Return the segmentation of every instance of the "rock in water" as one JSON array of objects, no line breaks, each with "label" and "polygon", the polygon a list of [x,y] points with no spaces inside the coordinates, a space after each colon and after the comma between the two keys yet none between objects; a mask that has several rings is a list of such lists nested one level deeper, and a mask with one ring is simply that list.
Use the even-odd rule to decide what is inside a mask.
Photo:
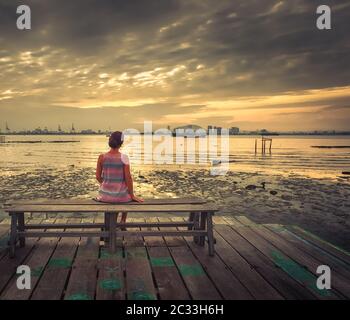
[{"label": "rock in water", "polygon": [[248,185],[248,187],[247,185],[245,189],[250,190],[254,190],[258,187],[254,185]]},{"label": "rock in water", "polygon": [[269,192],[271,193],[269,194],[273,195],[277,195],[278,192],[273,190]]}]

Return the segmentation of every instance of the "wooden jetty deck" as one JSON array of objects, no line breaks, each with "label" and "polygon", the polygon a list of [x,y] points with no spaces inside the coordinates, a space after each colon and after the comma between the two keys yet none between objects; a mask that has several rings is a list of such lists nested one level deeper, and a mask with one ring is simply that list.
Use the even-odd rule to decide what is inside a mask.
[{"label": "wooden jetty deck", "polygon": [[[7,250],[9,219],[0,220],[0,299],[22,300],[55,299],[81,300],[106,299],[120,300],[124,299],[137,300],[176,299],[184,300],[231,299],[297,299],[301,300],[332,299],[350,299],[350,253],[329,243],[298,227],[277,225],[262,225],[256,224],[243,216],[237,217],[215,217],[216,255],[209,258],[207,248],[198,246],[189,238],[161,237],[127,238],[118,240],[118,249],[116,254],[110,255],[98,238],[45,238],[28,240],[25,248],[18,249],[16,258],[10,260]],[[18,265],[29,265],[32,271],[32,290],[18,290],[16,284],[16,270]],[[318,275],[316,271],[319,265],[327,265],[332,269],[331,290],[319,290],[316,285]],[[83,218],[47,218],[49,219],[29,218],[29,223],[66,222],[74,223],[100,221],[99,217]],[[165,221],[169,218],[154,218],[145,220]]]}]

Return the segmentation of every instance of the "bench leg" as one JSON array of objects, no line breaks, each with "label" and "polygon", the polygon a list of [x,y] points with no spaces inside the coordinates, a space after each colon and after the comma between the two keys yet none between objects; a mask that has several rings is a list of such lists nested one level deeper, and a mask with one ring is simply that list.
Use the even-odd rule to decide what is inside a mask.
[{"label": "bench leg", "polygon": [[[104,229],[103,227],[102,231],[109,231],[109,222],[110,224],[109,217],[109,213],[105,212],[104,215]],[[109,241],[109,238],[101,238],[102,242],[103,240],[106,246],[107,245]]]},{"label": "bench leg", "polygon": [[[189,222],[193,222],[192,223],[194,222],[195,214],[194,212],[190,212],[189,217]],[[192,230],[193,228],[193,226],[188,226],[188,230]]]},{"label": "bench leg", "polygon": [[[200,228],[200,217],[199,213],[195,213],[194,216],[194,225],[193,229],[195,230],[199,230]],[[198,236],[194,236],[194,242],[197,244],[199,244],[200,240],[200,237]]]},{"label": "bench leg", "polygon": [[14,258],[15,257],[15,253],[17,238],[17,214],[12,213],[11,216],[11,227],[9,243],[9,254],[10,258]]},{"label": "bench leg", "polygon": [[215,251],[214,247],[214,243],[213,226],[212,217],[212,213],[209,213],[207,219],[207,224],[208,242],[209,254],[210,256],[214,256]]},{"label": "bench leg", "polygon": [[[18,222],[18,229],[20,232],[24,232],[25,230],[25,220],[24,213],[19,213],[17,214]],[[24,247],[25,245],[25,238],[24,236],[20,236],[19,239],[20,247]]]},{"label": "bench leg", "polygon": [[[206,231],[204,230],[206,230],[207,222],[207,213],[205,212],[201,212],[200,217],[200,230]],[[199,243],[200,246],[204,246],[205,244],[205,236],[200,236]]]},{"label": "bench leg", "polygon": [[112,254],[116,252],[116,226],[117,218],[118,214],[114,212],[115,213],[109,213],[109,226],[108,224],[109,230],[109,245],[110,253],[112,253]]}]

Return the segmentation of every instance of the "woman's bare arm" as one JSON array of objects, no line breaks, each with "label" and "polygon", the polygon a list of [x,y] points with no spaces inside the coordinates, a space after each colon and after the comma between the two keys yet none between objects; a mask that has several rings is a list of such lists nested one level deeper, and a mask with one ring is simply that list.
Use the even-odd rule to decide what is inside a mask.
[{"label": "woman's bare arm", "polygon": [[124,172],[125,180],[128,190],[129,193],[132,199],[133,200],[139,202],[143,202],[143,199],[139,198],[134,194],[133,181],[130,170],[130,165],[128,164],[124,164]]},{"label": "woman's bare arm", "polygon": [[133,181],[130,170],[130,165],[126,164],[124,166],[124,172],[125,180],[130,196],[132,196],[134,195],[133,186]]},{"label": "woman's bare arm", "polygon": [[96,172],[96,180],[101,184],[103,182],[102,175],[102,169],[103,159],[103,155],[101,154],[98,159],[97,163]]}]

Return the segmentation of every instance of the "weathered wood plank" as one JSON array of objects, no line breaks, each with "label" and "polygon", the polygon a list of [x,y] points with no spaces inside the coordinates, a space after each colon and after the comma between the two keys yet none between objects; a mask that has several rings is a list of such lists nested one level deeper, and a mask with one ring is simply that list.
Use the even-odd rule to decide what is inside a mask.
[{"label": "weathered wood plank", "polygon": [[312,233],[297,226],[286,226],[287,229],[318,247],[334,256],[343,261],[349,265],[350,265],[350,252],[347,251],[324,240]]},{"label": "weathered wood plank", "polygon": [[342,276],[350,281],[350,265],[347,265],[346,263],[314,245],[300,237],[296,235],[282,226],[278,225],[263,225],[267,228],[282,238],[291,243],[299,249],[304,252],[316,259],[322,265],[326,265],[330,267],[332,271]]},{"label": "weathered wood plank", "polygon": [[[117,231],[118,238],[119,236],[132,237],[143,237],[147,236],[148,237],[153,236],[160,237],[158,236],[175,237],[183,237],[204,236],[206,235],[206,231],[196,230],[153,230],[150,231],[146,230],[138,230],[134,229],[133,231]],[[165,228],[160,228],[163,229]]]},{"label": "weathered wood plank", "polygon": [[[92,199],[44,199],[42,200],[14,200],[6,202],[6,205],[39,205],[43,204],[54,205],[103,205],[106,203],[99,202]],[[144,199],[143,204],[147,205],[158,204],[197,204],[206,203],[206,201],[198,198],[167,198],[165,199]],[[131,202],[127,205],[138,205],[138,202]]]},{"label": "weathered wood plank", "polygon": [[130,247],[125,249],[126,251],[126,274],[127,294],[128,300],[157,300],[157,291],[155,287],[153,282],[152,273],[146,250],[146,248],[142,247]]},{"label": "weathered wood plank", "polygon": [[9,225],[8,225],[2,224],[4,225],[0,225],[0,260],[6,255],[8,250],[9,232]]},{"label": "weathered wood plank", "polygon": [[[186,300],[190,299],[188,292],[180,276],[173,260],[166,245],[166,243],[162,236],[157,237],[144,237],[144,243],[149,256],[151,266],[159,293],[160,299],[165,300]],[[154,222],[159,224],[159,219],[155,217],[151,217],[144,220]],[[146,228],[150,231],[159,231],[159,228]],[[145,230],[145,228],[141,228],[141,230]]]},{"label": "weathered wood plank", "polygon": [[199,261],[204,269],[207,273],[224,299],[229,300],[249,300],[253,299],[252,295],[249,292],[239,281],[222,261],[216,253],[214,257],[208,256],[207,248],[199,246],[192,241],[187,239],[187,243],[195,256]]},{"label": "weathered wood plank", "polygon": [[[62,238],[58,243],[57,247],[49,261],[36,288],[35,289],[31,298],[33,300],[58,300],[62,298],[65,288],[66,281],[69,275],[72,266],[75,253],[79,242],[79,238]],[[77,222],[76,219],[69,218],[68,221]]]},{"label": "weathered wood plank", "polygon": [[124,275],[125,266],[125,262],[123,256],[123,249],[117,246],[115,254],[111,254],[107,248],[101,248],[99,261],[98,268],[98,275],[96,293],[96,300],[125,300],[126,290]]},{"label": "weathered wood plank", "polygon": [[[139,236],[125,236],[124,239],[124,246],[127,247],[143,247],[144,245],[144,241],[143,237],[138,235]],[[127,221],[133,223],[144,222],[144,219],[142,218],[127,218]],[[139,231],[142,229],[140,228],[136,228],[132,230]]]},{"label": "weathered wood plank", "polygon": [[230,217],[226,216],[225,218],[224,216],[224,221],[226,221],[226,224],[235,227],[233,228],[238,228],[244,226],[244,224],[243,224],[233,217]]},{"label": "weathered wood plank", "polygon": [[27,242],[26,246],[23,248],[18,249],[16,252],[16,256],[11,259],[7,254],[0,262],[0,297],[2,293],[7,284],[16,273],[17,267],[23,264],[23,262],[28,255],[31,251],[32,250],[37,239],[31,239],[31,240]]},{"label": "weathered wood plank", "polygon": [[5,225],[9,226],[11,224],[11,220],[8,218],[4,218],[0,223],[0,225]]},{"label": "weathered wood plank", "polygon": [[[12,260],[7,253],[0,261],[0,295],[1,295],[9,282],[12,278],[12,277],[16,275],[16,271],[18,266],[23,264],[23,263],[29,254],[33,249],[38,239],[30,239],[27,243],[25,247],[16,249],[16,255]],[[41,223],[42,219],[36,219],[34,223]]]},{"label": "weathered wood plank", "polygon": [[[319,276],[316,271],[320,264],[317,260],[313,258],[278,236],[269,230],[265,228],[259,228],[251,227],[254,231],[260,235],[282,251],[295,261],[304,266],[317,277]],[[342,293],[345,297],[350,298],[350,284],[349,280],[336,273],[332,273],[332,289],[328,291],[334,291],[335,290]]]},{"label": "weathered wood plank", "polygon": [[125,204],[119,204],[113,205],[109,204],[95,205],[89,205],[85,206],[79,205],[16,205],[5,208],[5,211],[10,212],[21,212],[42,213],[59,212],[64,213],[68,212],[70,213],[77,212],[81,213],[102,212],[133,212],[137,213],[164,212],[184,213],[193,212],[203,212],[207,211],[213,212],[218,211],[217,207],[212,204],[171,204],[161,205],[157,204],[153,205],[147,205],[138,203],[133,205]]},{"label": "weathered wood plank", "polygon": [[215,228],[216,233],[214,234],[218,237],[217,233],[223,236],[226,241],[248,262],[251,266],[285,298],[289,300],[313,300],[317,298],[309,292],[305,287],[292,278],[290,276],[277,266],[244,238],[237,233],[231,228],[228,226],[220,225]]},{"label": "weathered wood plank", "polygon": [[225,217],[219,216],[215,216],[214,215],[213,220],[214,225],[218,224],[222,224],[226,225],[227,223],[224,218]]},{"label": "weathered wood plank", "polygon": [[108,233],[99,231],[48,231],[28,231],[24,232],[18,232],[18,234],[28,238],[33,237],[60,237],[64,238],[71,237],[84,237],[82,236],[91,237],[101,237],[108,236]]},{"label": "weathered wood plank", "polygon": [[0,237],[1,237],[8,234],[9,230],[9,225],[0,225]]},{"label": "weathered wood plank", "polygon": [[260,225],[256,223],[248,218],[249,217],[243,216],[237,216],[233,218],[240,223],[245,226],[258,226]]},{"label": "weathered wood plank", "polygon": [[255,232],[249,227],[242,227],[233,229],[238,233],[255,247],[273,262],[276,266],[280,268],[285,272],[292,278],[297,281],[301,284],[314,295],[319,299],[338,299],[340,297],[331,292],[323,290],[319,290],[316,285],[317,278],[314,274],[306,269],[303,264],[299,264],[295,259],[289,257],[285,254],[281,250],[270,243],[264,238]]},{"label": "weathered wood plank", "polygon": [[190,250],[187,246],[183,246],[179,247],[173,247],[169,248],[170,251],[173,258],[190,294],[192,299],[197,300],[221,300],[222,298],[214,285],[207,275],[199,261],[195,258]]},{"label": "weathered wood plank", "polygon": [[[183,237],[175,236],[164,236],[164,241],[165,241],[167,246],[171,247],[172,246],[185,246],[186,244],[186,243]],[[177,228],[175,227],[160,227],[160,230],[163,231],[177,231]],[[169,218],[163,217],[159,217],[158,220],[160,222],[171,222],[171,219]]]},{"label": "weathered wood plank", "polygon": [[[193,239],[184,238],[187,244],[190,248],[195,256],[202,265],[204,269],[210,277],[223,297],[224,299],[233,300],[248,300],[253,299],[252,295],[249,292],[239,281],[227,267],[219,257],[216,253],[214,257],[209,256],[206,248],[198,245],[191,240]],[[178,217],[176,218],[172,218],[172,221],[181,221],[180,219],[184,220],[184,218]],[[221,217],[217,217],[220,218],[215,221],[218,223],[223,222]],[[183,228],[178,228],[179,231]]]},{"label": "weathered wood plank", "polygon": [[[148,247],[162,247],[166,246],[166,244],[163,238],[164,237],[158,236],[160,237],[149,237],[145,236],[144,238],[145,244]],[[149,217],[145,219],[147,223],[156,223],[158,224],[159,222],[157,217]],[[159,227],[150,227],[146,228],[142,228],[142,230],[155,231],[159,231]]]},{"label": "weathered wood plank", "polygon": [[[221,234],[216,233],[217,236],[215,248],[216,252],[235,276],[247,289],[254,298],[260,300],[280,300],[284,299],[284,297],[249,264],[224,238]],[[216,226],[215,229],[216,231],[219,226]]]},{"label": "weathered wood plank", "polygon": [[[70,224],[63,224],[55,226],[51,224],[42,223],[38,225],[30,224],[32,225],[26,225],[27,230],[43,229],[47,229],[54,228],[52,229],[60,228],[64,228],[68,230],[75,229],[99,229],[104,227],[104,223],[92,223]],[[130,229],[133,228],[144,228],[142,227],[149,228],[158,228],[163,226],[166,227],[172,227],[175,225],[172,223],[168,223],[156,222],[157,218],[149,217],[147,221],[154,221],[152,222],[139,222],[137,223],[127,222],[126,225],[124,224],[117,223],[117,228],[124,226]],[[185,222],[177,223],[187,227],[189,223]]]},{"label": "weathered wood plank", "polygon": [[161,300],[189,300],[190,298],[189,294],[180,275],[172,258],[167,247],[163,246],[164,247],[151,247],[147,248],[150,257],[150,261]]},{"label": "weathered wood plank", "polygon": [[[99,238],[83,237],[80,241],[75,259],[74,260],[73,266],[64,298],[66,300],[94,300],[96,287],[97,275],[97,264],[99,253]],[[84,218],[82,222],[85,223],[93,223],[95,218],[91,217],[89,218]]]},{"label": "weathered wood plank", "polygon": [[[50,258],[58,242],[58,238],[41,238],[35,244],[34,248],[22,264],[29,266],[31,271],[31,289],[19,290],[16,283],[16,277],[12,278],[7,288],[2,295],[1,299],[8,300],[29,300],[31,295],[39,280],[44,270],[46,265]],[[54,217],[51,222],[54,223],[55,221]]]}]

